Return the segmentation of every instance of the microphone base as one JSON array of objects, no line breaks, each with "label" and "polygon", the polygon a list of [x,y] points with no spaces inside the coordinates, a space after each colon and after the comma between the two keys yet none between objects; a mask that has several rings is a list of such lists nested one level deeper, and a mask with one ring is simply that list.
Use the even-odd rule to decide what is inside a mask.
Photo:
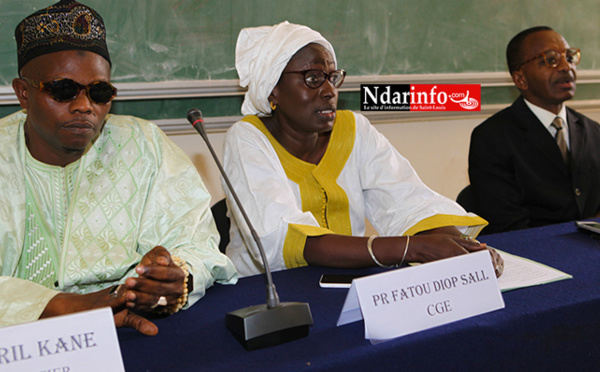
[{"label": "microphone base", "polygon": [[308,303],[290,302],[285,302],[274,308],[269,309],[266,304],[256,305],[233,311],[225,315],[225,322],[226,326],[234,335],[246,350],[253,350],[272,346],[308,336],[309,328],[313,323],[312,317]]}]

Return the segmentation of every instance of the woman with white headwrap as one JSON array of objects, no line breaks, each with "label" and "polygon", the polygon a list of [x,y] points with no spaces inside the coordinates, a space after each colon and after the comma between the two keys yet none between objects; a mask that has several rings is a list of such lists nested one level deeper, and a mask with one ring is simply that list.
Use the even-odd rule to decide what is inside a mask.
[{"label": "woman with white headwrap", "polygon": [[[426,262],[486,248],[473,239],[486,223],[482,218],[464,211],[459,205],[427,188],[420,180],[410,165],[362,115],[337,109],[338,92],[346,73],[337,69],[336,57],[332,45],[318,33],[305,26],[284,22],[276,25],[241,29],[236,48],[236,63],[241,85],[248,88],[242,108],[244,118],[230,128],[225,139],[224,158],[225,168],[260,238],[272,270],[278,270],[310,264],[335,267],[398,266],[405,262]],[[259,253],[235,203],[228,203],[232,221],[227,255],[232,259],[241,276],[256,274],[264,271]],[[365,217],[384,238],[365,237]],[[495,252],[491,251],[498,274],[502,269],[502,261]],[[232,198],[225,186],[228,201]]]}]

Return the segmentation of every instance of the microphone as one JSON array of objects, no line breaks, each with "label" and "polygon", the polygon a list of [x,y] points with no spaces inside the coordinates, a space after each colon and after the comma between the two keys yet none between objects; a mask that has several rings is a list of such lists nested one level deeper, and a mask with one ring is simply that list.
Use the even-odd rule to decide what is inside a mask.
[{"label": "microphone", "polygon": [[239,309],[226,314],[225,321],[226,326],[247,350],[252,350],[276,345],[308,336],[309,328],[313,323],[312,317],[308,303],[290,302],[280,303],[272,278],[271,272],[264,249],[257,234],[252,225],[228,177],[209,140],[204,127],[204,122],[201,111],[197,109],[189,109],[187,119],[204,140],[216,164],[244,219],[259,250],[265,269],[266,289],[267,293],[266,304],[262,304]]}]

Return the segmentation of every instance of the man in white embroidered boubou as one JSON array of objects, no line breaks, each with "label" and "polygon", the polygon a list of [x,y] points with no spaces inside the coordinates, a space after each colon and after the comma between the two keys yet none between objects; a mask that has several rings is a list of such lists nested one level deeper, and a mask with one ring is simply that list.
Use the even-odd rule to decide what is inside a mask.
[{"label": "man in white embroidered boubou", "polygon": [[91,8],[70,0],[66,0],[32,14],[18,25],[16,33],[20,77],[13,80],[13,88],[23,110],[0,120],[0,177],[3,188],[0,201],[0,326],[8,325],[107,306],[113,309],[115,325],[132,327],[147,336],[158,333],[156,325],[143,317],[143,313],[171,314],[194,304],[214,282],[233,284],[238,278],[232,262],[218,250],[218,235],[209,207],[210,197],[191,161],[156,125],[138,118],[108,114],[116,90],[110,83],[111,63],[106,45],[104,24],[101,17]]}]

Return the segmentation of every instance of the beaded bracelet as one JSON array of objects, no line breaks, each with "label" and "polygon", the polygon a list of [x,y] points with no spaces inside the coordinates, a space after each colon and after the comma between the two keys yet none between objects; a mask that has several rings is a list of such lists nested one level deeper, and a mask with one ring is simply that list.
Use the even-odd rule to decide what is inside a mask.
[{"label": "beaded bracelet", "polygon": [[176,303],[172,305],[163,307],[155,310],[155,313],[160,314],[172,315],[180,310],[187,304],[188,298],[188,287],[189,271],[189,267],[184,260],[177,256],[171,256],[173,262],[181,269],[182,269],[185,275],[183,286],[183,291],[182,295],[178,298]]}]

